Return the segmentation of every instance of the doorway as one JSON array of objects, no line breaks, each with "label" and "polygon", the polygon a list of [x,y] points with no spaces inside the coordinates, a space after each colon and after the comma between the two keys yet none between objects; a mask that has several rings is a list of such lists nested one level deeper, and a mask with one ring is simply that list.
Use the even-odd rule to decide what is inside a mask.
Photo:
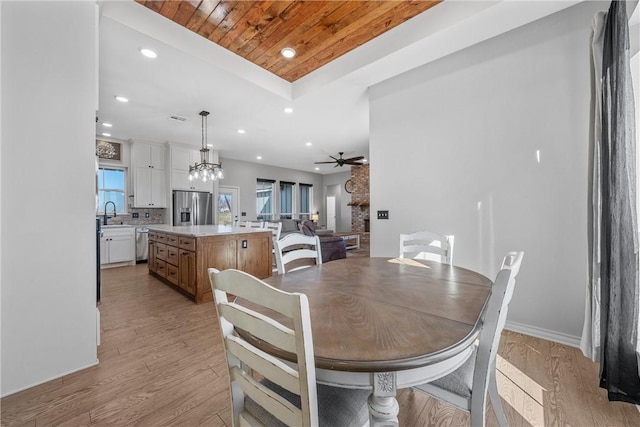
[{"label": "doorway", "polygon": [[218,191],[218,225],[223,225],[232,226],[239,216],[239,187],[231,186],[219,186]]},{"label": "doorway", "polygon": [[328,196],[326,199],[326,213],[327,229],[330,230],[336,231],[336,197],[332,196]]}]

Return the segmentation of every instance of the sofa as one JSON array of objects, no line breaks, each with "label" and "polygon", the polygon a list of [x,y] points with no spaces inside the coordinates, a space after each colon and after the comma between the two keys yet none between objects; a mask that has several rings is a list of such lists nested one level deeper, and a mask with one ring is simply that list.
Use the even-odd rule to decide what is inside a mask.
[{"label": "sofa", "polygon": [[282,227],[280,237],[281,238],[288,234],[293,233],[300,233],[300,224],[303,220],[295,219],[281,219]]},{"label": "sofa", "polygon": [[339,259],[346,258],[346,243],[341,237],[328,233],[317,233],[315,225],[311,220],[303,220],[300,224],[300,232],[306,235],[313,236],[318,235],[320,242],[322,254],[322,261],[323,263]]}]

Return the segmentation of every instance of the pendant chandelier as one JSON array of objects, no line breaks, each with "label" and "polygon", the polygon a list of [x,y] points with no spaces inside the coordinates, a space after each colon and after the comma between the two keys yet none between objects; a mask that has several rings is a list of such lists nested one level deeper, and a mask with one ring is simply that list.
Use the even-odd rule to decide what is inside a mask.
[{"label": "pendant chandelier", "polygon": [[200,179],[204,182],[211,180],[222,179],[223,177],[223,169],[221,163],[210,163],[209,156],[210,151],[207,145],[207,117],[210,113],[206,111],[201,111],[200,114],[202,118],[202,146],[200,150],[200,162],[189,166],[189,180]]}]

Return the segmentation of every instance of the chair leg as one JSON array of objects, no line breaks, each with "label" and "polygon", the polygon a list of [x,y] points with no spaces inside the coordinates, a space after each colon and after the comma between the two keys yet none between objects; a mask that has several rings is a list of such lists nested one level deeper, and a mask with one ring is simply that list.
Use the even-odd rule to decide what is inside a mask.
[{"label": "chair leg", "polygon": [[502,427],[506,427],[508,426],[499,394],[498,392],[497,385],[496,376],[495,361],[493,362],[494,366],[491,370],[489,381],[488,390],[491,402],[498,421],[498,425]]},{"label": "chair leg", "polygon": [[471,404],[470,417],[470,423],[471,427],[479,427],[477,426],[485,427],[486,411],[486,400],[485,396],[480,396],[484,393],[477,393],[475,399],[472,392]]}]

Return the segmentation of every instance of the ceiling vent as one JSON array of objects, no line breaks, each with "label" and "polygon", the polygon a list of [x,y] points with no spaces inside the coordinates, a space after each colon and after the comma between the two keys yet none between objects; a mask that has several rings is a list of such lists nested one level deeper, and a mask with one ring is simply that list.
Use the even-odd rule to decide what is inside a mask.
[{"label": "ceiling vent", "polygon": [[186,118],[180,116],[174,115],[172,115],[171,114],[170,119],[177,121],[182,122],[186,121]]}]

